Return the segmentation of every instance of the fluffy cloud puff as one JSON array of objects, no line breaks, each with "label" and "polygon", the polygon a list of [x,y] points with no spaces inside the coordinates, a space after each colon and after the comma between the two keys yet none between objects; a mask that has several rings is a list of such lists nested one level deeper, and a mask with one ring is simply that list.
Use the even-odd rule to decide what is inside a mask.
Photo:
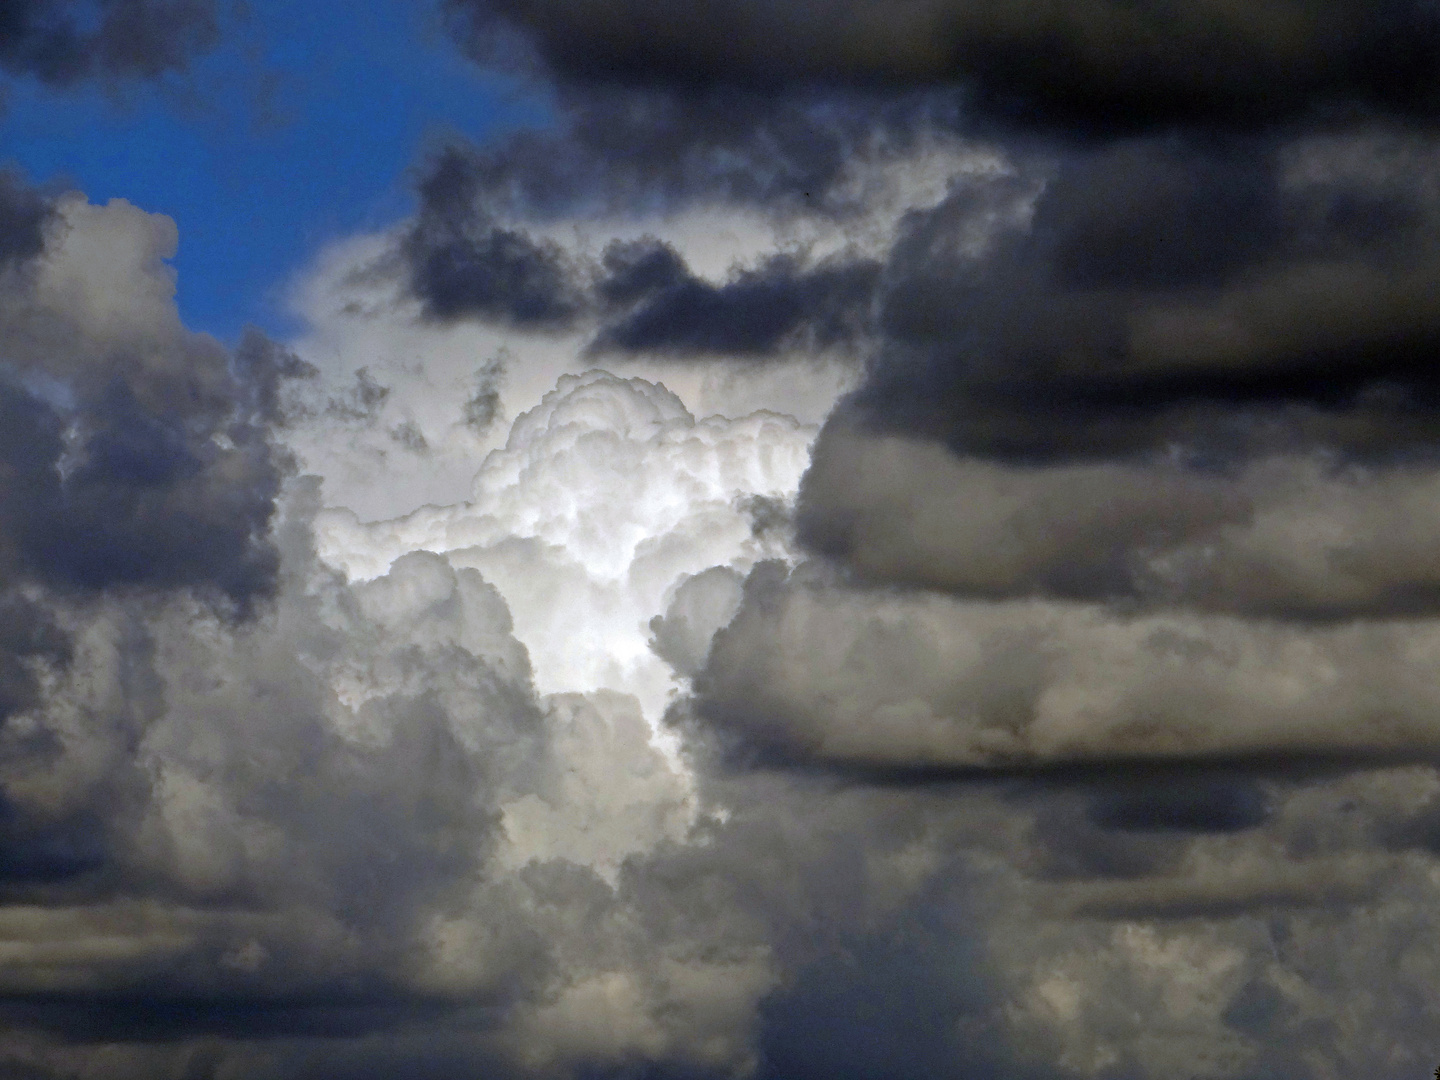
[{"label": "fluffy cloud puff", "polygon": [[344,510],[326,511],[317,524],[325,557],[360,577],[377,573],[400,553],[416,549],[444,552],[454,565],[475,567],[502,590],[515,614],[517,633],[530,650],[540,687],[547,691],[605,688],[639,694],[655,720],[673,683],[669,671],[647,647],[647,624],[665,611],[668,593],[689,576],[715,565],[732,565],[744,571],[757,560],[784,554],[787,540],[783,530],[765,530],[756,517],[757,499],[785,499],[794,493],[815,431],[779,413],[759,413],[732,419],[716,416],[698,420],[664,386],[594,371],[563,378],[539,405],[518,417],[504,446],[490,453],[476,474],[472,500],[451,507],[423,508],[403,518],[363,525]]},{"label": "fluffy cloud puff", "polygon": [[206,589],[244,608],[273,587],[276,557],[265,536],[284,465],[267,440],[262,401],[279,379],[299,371],[235,366],[219,342],[184,329],[174,308],[174,273],[163,261],[173,254],[177,238],[173,222],[117,200],[102,208],[71,194],[51,203],[43,247],[10,274],[0,295],[0,337],[9,376],[3,388],[7,477],[0,491],[0,525],[7,575],[62,590],[147,585]]},{"label": "fluffy cloud puff", "polygon": [[296,484],[278,536],[284,567],[276,600],[246,623],[233,626],[187,597],[55,608],[74,636],[74,657],[44,670],[42,699],[10,718],[3,732],[7,975],[0,1005],[7,1018],[6,1059],[61,1070],[88,1045],[122,1043],[117,1069],[177,1068],[202,1045],[229,1067],[303,1075],[321,1040],[342,1040],[338,1060],[374,1063],[369,1034],[427,1028],[425,1047],[395,1042],[398,1059],[432,1069],[447,1059],[536,1070],[582,1061],[673,1056],[725,1068],[749,1055],[749,1017],[772,978],[762,942],[747,938],[728,956],[698,957],[686,938],[636,924],[632,898],[612,884],[626,856],[683,834],[693,814],[684,781],[658,749],[634,699],[615,693],[537,698],[503,598],[472,569],[455,569],[433,552],[406,554],[383,575],[352,587],[310,553],[314,483]]}]

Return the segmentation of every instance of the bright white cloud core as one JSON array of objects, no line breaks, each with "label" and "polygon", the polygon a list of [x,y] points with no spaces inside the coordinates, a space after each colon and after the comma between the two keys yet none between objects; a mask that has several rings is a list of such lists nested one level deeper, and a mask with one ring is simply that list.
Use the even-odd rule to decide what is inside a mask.
[{"label": "bright white cloud core", "polygon": [[651,620],[664,613],[678,586],[690,576],[720,565],[745,573],[757,560],[787,556],[786,539],[755,527],[754,499],[791,500],[797,488],[817,429],[777,412],[761,411],[734,418],[711,416],[698,421],[664,385],[597,371],[561,376],[556,389],[516,419],[504,446],[489,453],[477,470],[470,501],[443,507],[427,506],[396,519],[363,524],[346,508],[327,509],[316,522],[321,557],[358,580],[383,575],[394,560],[417,549],[442,554],[456,567],[473,567],[500,590],[513,615],[516,636],[528,648],[540,693],[611,690],[634,695],[653,726],[677,684],[676,675],[650,648]]}]

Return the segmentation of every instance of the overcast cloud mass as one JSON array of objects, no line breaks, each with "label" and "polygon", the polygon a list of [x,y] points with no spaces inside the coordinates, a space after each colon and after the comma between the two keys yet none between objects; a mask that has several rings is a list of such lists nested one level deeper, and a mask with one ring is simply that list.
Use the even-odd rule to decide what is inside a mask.
[{"label": "overcast cloud mass", "polygon": [[[446,47],[549,98],[551,118],[474,144],[455,134],[416,150],[413,214],[332,243],[287,287],[299,330],[227,344],[185,325],[175,301],[175,223],[142,205],[0,171],[0,1077],[28,1080],[298,1080],[495,1077],[523,1080],[1321,1080],[1428,1077],[1440,1050],[1440,138],[1440,13],[1416,1],[990,3],[971,0],[444,0],[430,13]],[[49,94],[180,74],[223,35],[209,3],[0,3],[0,74]]]}]

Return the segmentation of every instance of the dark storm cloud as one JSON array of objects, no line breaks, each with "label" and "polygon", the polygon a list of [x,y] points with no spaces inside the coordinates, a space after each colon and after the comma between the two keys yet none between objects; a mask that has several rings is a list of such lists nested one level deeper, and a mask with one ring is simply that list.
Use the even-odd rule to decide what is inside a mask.
[{"label": "dark storm cloud", "polygon": [[454,147],[436,157],[420,186],[421,212],[398,252],[408,270],[412,292],[420,299],[428,316],[444,322],[471,316],[523,328],[554,328],[566,326],[577,314],[583,302],[572,279],[573,272],[558,244],[533,238],[526,232],[499,226],[488,216],[480,199],[482,182],[473,160]]},{"label": "dark storm cloud", "polygon": [[9,268],[22,264],[40,254],[44,246],[46,228],[53,223],[55,216],[53,200],[27,184],[21,176],[10,170],[0,170],[0,268]]},{"label": "dark storm cloud", "polygon": [[1248,126],[1304,112],[1317,104],[1356,102],[1400,111],[1429,112],[1437,105],[1433,79],[1440,65],[1440,25],[1428,5],[1405,0],[1375,4],[1352,0],[1334,3],[1186,4],[1152,0],[1137,5],[1106,0],[1066,5],[929,0],[899,5],[868,0],[765,4],[712,0],[680,11],[656,0],[562,2],[558,0],[446,0],[454,33],[482,63],[511,58],[518,44],[563,83],[608,84],[700,91],[718,84],[784,89],[799,84],[901,88],[939,84],[961,85],[985,108],[1011,118],[1111,129],[1200,120]]},{"label": "dark storm cloud", "polygon": [[[276,556],[264,541],[281,475],[261,432],[236,425],[227,430],[233,446],[226,450],[191,436],[181,420],[154,416],[122,383],[87,410],[83,440],[65,477],[56,476],[44,499],[27,500],[27,514],[18,527],[30,565],[50,584],[96,589],[118,584],[149,584],[162,587],[214,586],[238,602],[267,592],[277,568]],[[53,472],[58,471],[60,452],[45,464]]]},{"label": "dark storm cloud", "polygon": [[1239,918],[1263,911],[1267,913],[1316,909],[1343,912],[1374,899],[1380,890],[1376,875],[1360,876],[1302,870],[1235,881],[1205,880],[1176,884],[1162,880],[1114,884],[1078,889],[1065,910],[1074,917],[1120,920],[1197,919],[1222,920]]},{"label": "dark storm cloud", "polygon": [[1266,820],[1269,810],[1265,793],[1254,780],[1219,775],[1163,785],[1120,785],[1095,795],[1087,811],[1088,818],[1099,826],[1129,832],[1228,832],[1256,827]]},{"label": "dark storm cloud", "polygon": [[[174,226],[121,203],[92,208],[76,197],[44,198],[7,175],[4,200],[23,224],[13,250],[29,258],[24,274],[8,276],[0,287],[0,357],[8,368],[1,392],[0,564],[8,584],[30,583],[60,592],[93,593],[119,586],[196,589],[245,607],[273,591],[278,559],[267,535],[286,461],[271,445],[267,428],[280,420],[280,385],[307,373],[307,366],[252,331],[233,358],[214,340],[184,330],[165,291],[169,272],[162,263]],[[102,259],[85,245],[110,245]]]},{"label": "dark storm cloud", "polygon": [[[1373,815],[1364,825],[1369,839],[1386,849],[1396,851],[1417,850],[1432,855],[1440,855],[1440,802],[1431,795],[1418,805]],[[1356,808],[1352,804],[1347,808],[1352,811]]]},{"label": "dark storm cloud", "polygon": [[525,232],[480,224],[476,227],[416,232],[405,250],[413,265],[413,289],[424,301],[428,316],[444,321],[473,316],[519,327],[562,327],[577,314],[578,298],[572,292],[559,246],[531,239]]},{"label": "dark storm cloud", "polygon": [[383,986],[358,988],[353,980],[304,992],[260,994],[243,990],[227,995],[213,986],[195,987],[190,992],[52,993],[0,999],[0,1012],[11,1026],[50,1031],[79,1042],[163,1042],[209,1036],[250,1039],[308,1038],[317,1039],[349,1039],[437,1021],[456,1011],[452,1002],[419,1000],[416,995]]},{"label": "dark storm cloud", "polygon": [[1073,798],[1041,799],[1034,818],[1028,853],[1033,860],[1033,873],[1043,881],[1134,881],[1173,873],[1183,858],[1186,846],[1183,838],[1159,835],[1143,835],[1099,826],[1090,814],[1080,811]]},{"label": "dark storm cloud", "polygon": [[[880,365],[859,398],[860,409],[943,439],[957,452],[1034,461],[1124,455],[1184,441],[1197,453],[1222,459],[1283,436],[1381,453],[1431,438],[1436,391],[1426,358],[1440,339],[1440,322],[1431,300],[1440,207],[1432,187],[1411,177],[1347,176],[1338,159],[1325,175],[1323,157],[1347,152],[1343,141],[1311,147],[1310,175],[1293,163],[1297,150],[1228,141],[1200,147],[1173,139],[1147,139],[1067,157],[1040,191],[1012,182],[964,187],[934,210],[913,215],[891,256],[882,316],[887,341]],[[980,257],[960,247],[981,219],[1006,205],[1031,205],[1023,226],[997,229]],[[1434,169],[1422,139],[1408,163],[1415,172]]]},{"label": "dark storm cloud", "polygon": [[[471,318],[519,330],[563,330],[586,318],[601,325],[588,348],[593,355],[639,354],[751,358],[769,356],[787,346],[816,350],[856,342],[869,330],[880,265],[874,261],[836,258],[813,265],[796,256],[776,255],[753,269],[738,270],[718,285],[696,276],[673,247],[651,238],[609,244],[595,266],[566,254],[556,243],[495,223],[485,206],[502,198],[485,175],[484,162],[453,145],[435,159],[420,186],[421,212],[396,251],[408,286],[428,318],[443,322]],[[574,146],[561,146],[558,153],[576,153]]]},{"label": "dark storm cloud", "polygon": [[[803,488],[798,520],[803,539],[869,578],[943,588],[978,596],[1034,595],[1171,604],[1304,618],[1400,615],[1434,610],[1439,596],[1427,528],[1440,400],[1431,358],[1440,344],[1440,311],[1434,304],[1440,217],[1433,142],[1402,130],[1364,130],[1281,143],[1252,140],[1148,138],[1065,155],[1045,182],[969,181],[934,209],[911,214],[884,270],[877,351],[861,389],[829,420]],[[1329,519],[1323,535],[1303,522]]]},{"label": "dark storm cloud", "polygon": [[707,355],[745,357],[771,355],[787,342],[819,350],[856,339],[865,331],[869,304],[879,267],[869,262],[804,267],[796,258],[777,256],[753,270],[739,272],[719,286],[693,276],[673,248],[655,241],[641,241],[608,247],[603,260],[607,274],[596,290],[610,307],[631,309],[604,328],[589,348],[596,354],[633,352],[666,355]]},{"label": "dark storm cloud", "polygon": [[[424,160],[417,183],[420,211],[391,254],[374,267],[384,276],[399,275],[427,317],[443,322],[471,318],[534,331],[559,330],[638,297],[643,245],[609,253],[610,267],[587,266],[529,228],[579,214],[610,213],[625,216],[709,201],[746,205],[779,217],[815,214],[841,221],[867,210],[864,196],[843,183],[856,164],[897,162],[914,150],[931,130],[957,126],[955,102],[925,91],[891,95],[862,90],[774,95],[743,87],[717,86],[693,95],[614,87],[561,92],[554,126],[516,132],[484,146],[451,142]],[[744,356],[765,349],[803,321],[821,340],[850,331],[859,292],[875,271],[866,266],[794,269],[778,261],[718,297],[697,282],[680,291],[682,268],[667,270],[671,291],[598,340],[609,351],[655,342],[661,351],[703,352],[736,339]],[[756,326],[736,327],[752,314],[760,316]]]},{"label": "dark storm cloud", "polygon": [[107,843],[104,826],[93,814],[80,812],[55,821],[35,820],[33,816],[0,798],[0,894],[17,901],[34,900],[38,889],[70,883],[105,866]]},{"label": "dark storm cloud", "polygon": [[289,380],[313,379],[319,373],[315,367],[300,359],[294,352],[275,342],[254,327],[247,327],[235,351],[233,361],[243,392],[249,399],[255,417],[265,424],[284,424],[288,418],[283,398],[283,388]]},{"label": "dark storm cloud", "polygon": [[63,665],[70,658],[70,639],[56,624],[50,612],[42,605],[18,593],[13,592],[0,599],[0,721],[37,703],[40,691],[35,662],[40,659],[54,666]]},{"label": "dark storm cloud", "polygon": [[898,1080],[982,1075],[1024,1077],[1027,1072],[994,1043],[964,1037],[993,1008],[995,995],[983,955],[972,935],[964,932],[964,897],[940,895],[922,895],[879,930],[856,934],[803,968],[793,983],[766,1001],[761,1010],[762,1079],[820,1080],[826,1077],[894,1077]]},{"label": "dark storm cloud", "polygon": [[[157,416],[142,407],[128,387],[121,383],[70,421],[49,404],[16,388],[0,389],[0,409],[6,433],[0,452],[7,474],[0,500],[0,521],[10,574],[60,589],[98,590],[122,584],[215,589],[242,605],[270,590],[276,568],[275,554],[264,539],[281,475],[260,432],[237,425],[228,429],[235,440],[228,450],[215,445],[206,430],[199,439],[183,418]],[[62,438],[67,429],[78,436],[70,447]]]},{"label": "dark storm cloud", "polygon": [[[1011,798],[1035,805],[1028,851],[1033,859],[1031,870],[1042,881],[1118,880],[1133,881],[1173,874],[1181,866],[1194,838],[1212,834],[1235,834],[1263,827],[1271,816],[1271,801],[1260,778],[1200,762],[1191,762],[1189,768],[1139,767],[1130,772],[1116,767],[1103,782],[1066,782],[1063,773],[1034,777]],[[1297,774],[1287,769],[1275,769],[1293,781]]]},{"label": "dark storm cloud", "polygon": [[[1050,119],[1114,130],[1164,127],[1170,136],[1066,153],[1035,204],[1032,227],[1010,231],[983,260],[956,255],[956,234],[1002,195],[965,188],[937,209],[915,213],[887,266],[883,360],[861,398],[902,425],[959,423],[967,429],[939,433],[957,449],[1028,456],[1119,453],[1173,443],[1178,428],[1197,453],[1228,453],[1235,443],[1275,437],[1271,405],[1289,406],[1279,437],[1386,449],[1396,440],[1431,438],[1426,357],[1437,342],[1430,302],[1438,273],[1416,234],[1433,234],[1434,195],[1344,179],[1297,192],[1282,181],[1275,119],[1348,102],[1394,115],[1430,112],[1440,24],[1421,4],[1270,4],[1257,7],[1091,4],[1054,10],[935,2],[895,9],[864,3],[749,5],[717,1],[679,18],[660,6],[457,0],[449,5],[460,40],[476,55],[492,57],[527,42],[560,81],[563,135],[524,135],[470,168],[478,187],[529,207],[599,198],[718,195],[771,208],[829,208],[840,161],[873,154],[873,138],[905,144],[909,132],[974,126],[976,110],[933,88],[962,84],[1007,117],[999,132]],[[599,343],[677,334],[696,342],[723,334],[732,309],[697,292],[653,333],[646,313],[601,335]],[[755,178],[750,187],[726,180],[726,163]],[[1014,198],[1035,197],[1034,183],[1015,182]],[[755,84],[785,93],[746,97]],[[1217,125],[1252,133],[1200,134]]]},{"label": "dark storm cloud", "polygon": [[0,10],[0,70],[62,87],[88,80],[149,79],[185,69],[194,57],[214,45],[218,37],[218,20],[213,0],[8,0]]}]

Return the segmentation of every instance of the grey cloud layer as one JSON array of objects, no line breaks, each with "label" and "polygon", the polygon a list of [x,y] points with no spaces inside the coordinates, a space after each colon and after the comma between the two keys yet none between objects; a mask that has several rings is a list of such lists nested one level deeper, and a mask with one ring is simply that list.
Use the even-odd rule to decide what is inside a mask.
[{"label": "grey cloud layer", "polygon": [[818,550],[843,561],[863,581],[917,585],[990,600],[1025,597],[1122,602],[1148,611],[1168,607],[1312,620],[1428,614],[1437,604],[1435,523],[1440,476],[1428,461],[1376,469],[1294,452],[1266,455],[1224,471],[1187,468],[1170,461],[1092,460],[1037,466],[955,455],[936,442],[870,434],[837,423],[822,437],[805,484],[799,518],[803,535]]},{"label": "grey cloud layer", "polygon": [[[914,221],[895,248],[882,320],[887,336],[886,355],[860,402],[908,427],[924,427],[962,452],[1039,459],[1152,451],[1179,440],[1211,458],[1304,441],[1381,454],[1430,437],[1434,394],[1425,357],[1436,339],[1430,300],[1436,206],[1431,143],[1421,136],[1362,132],[1271,147],[1244,144],[1199,150],[1166,138],[1127,142],[1067,161],[1040,193],[965,189]],[[1024,227],[1000,231],[980,257],[961,246],[975,219],[1006,199],[1031,203]]]},{"label": "grey cloud layer", "polygon": [[1440,744],[1432,718],[1437,692],[1428,676],[1437,632],[1429,620],[1348,623],[1324,628],[1165,611],[1141,615],[1074,603],[964,601],[937,594],[889,595],[788,578],[774,565],[754,571],[735,619],[717,634],[696,683],[698,715],[719,731],[765,751],[760,762],[828,762],[838,766],[914,767],[920,778],[937,769],[982,775],[987,766],[1002,770],[1248,759],[1280,769],[1286,756],[1370,759],[1433,760]]}]

